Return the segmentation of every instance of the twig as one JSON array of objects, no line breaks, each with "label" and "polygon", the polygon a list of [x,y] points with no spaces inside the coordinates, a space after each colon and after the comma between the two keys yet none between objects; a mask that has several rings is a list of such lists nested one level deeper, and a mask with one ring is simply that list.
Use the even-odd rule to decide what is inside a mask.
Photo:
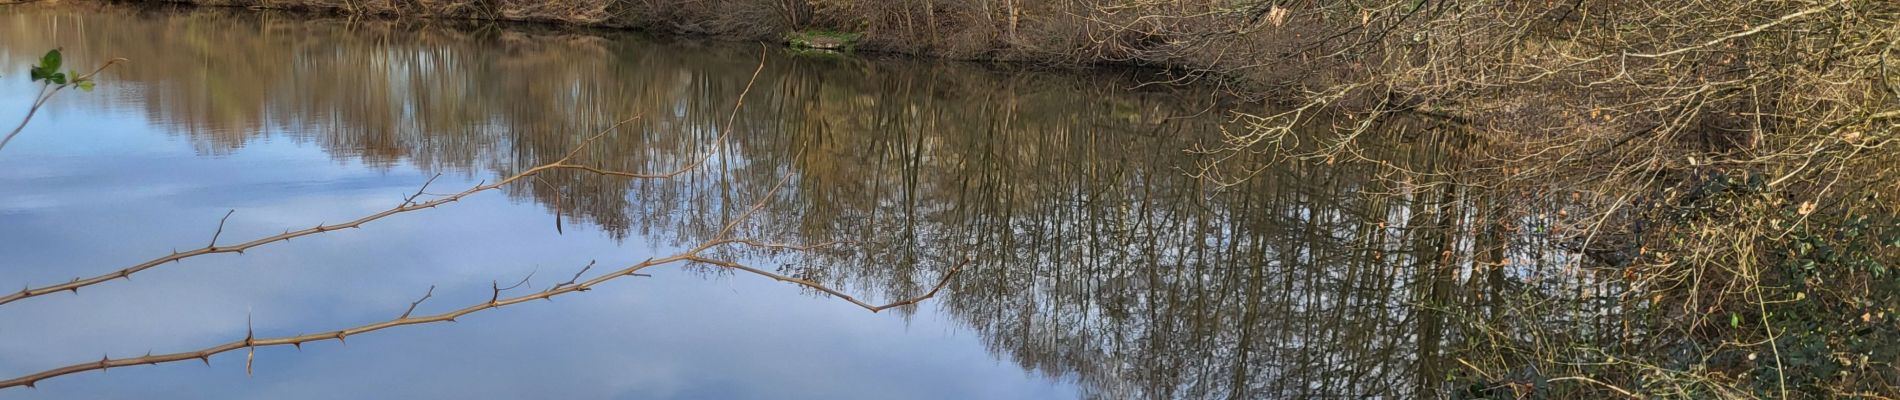
[{"label": "twig", "polygon": [[408,318],[415,309],[423,302],[432,297],[434,285],[431,285],[424,296],[413,302],[410,305],[397,319]]},{"label": "twig", "polygon": [[1678,48],[1668,51],[1656,53],[1625,53],[1628,57],[1655,58],[1665,57],[1702,48],[1711,47],[1735,39],[1753,35],[1761,32],[1767,29],[1804,16],[1829,9],[1840,3],[1828,2],[1821,6],[1805,9],[1783,16],[1769,22],[1735,33],[1710,40],[1696,45]]},{"label": "twig", "polygon": [[419,187],[416,192],[406,197],[401,205],[406,206],[414,204],[414,200],[426,193],[426,189],[437,179],[442,175],[439,173],[433,175]]},{"label": "twig", "polygon": [[1616,386],[1608,384],[1598,380],[1582,376],[1572,376],[1547,379],[1547,382],[1554,382],[1574,380],[1594,384],[1611,390],[1623,395],[1631,398],[1642,399],[1644,397]]},{"label": "twig", "polygon": [[548,290],[557,289],[569,285],[575,284],[579,279],[582,276],[596,264],[596,261],[590,259],[590,262],[574,274],[568,281],[556,284],[550,287]]},{"label": "twig", "polygon": [[33,118],[38,111],[56,94],[66,88],[74,85],[78,82],[89,79],[116,63],[128,61],[123,58],[114,58],[86,74],[73,77],[70,83],[54,85],[42,85],[40,94],[36,96],[35,102],[30,106],[26,115],[8,134],[0,138],[0,150],[4,148],[12,139],[16,137]]},{"label": "twig", "polygon": [[498,301],[500,293],[520,287],[527,283],[538,270],[538,269],[532,271],[519,281],[508,287],[500,287],[497,282],[491,280],[491,286],[492,292],[490,302],[491,305]]},{"label": "twig", "polygon": [[216,248],[217,241],[221,234],[228,219],[236,211],[233,209],[228,211],[220,220],[215,231],[206,247],[209,248]]}]

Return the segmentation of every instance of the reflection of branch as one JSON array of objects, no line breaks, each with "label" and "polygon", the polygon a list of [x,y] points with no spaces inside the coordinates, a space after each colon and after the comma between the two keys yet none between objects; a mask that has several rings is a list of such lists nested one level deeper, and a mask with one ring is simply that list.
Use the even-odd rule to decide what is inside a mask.
[{"label": "reflection of branch", "polygon": [[690,261],[743,271],[771,278],[779,281],[793,283],[835,296],[874,313],[888,309],[902,306],[915,304],[933,297],[946,287],[961,269],[968,265],[969,259],[951,268],[931,290],[918,296],[881,305],[872,305],[842,292],[813,281],[784,275],[766,271],[731,261],[694,256],[686,259]]},{"label": "reflection of branch", "polygon": [[[917,303],[937,295],[973,257],[966,257],[965,262],[950,269],[931,290],[921,295],[882,305],[873,305],[816,282],[768,272],[732,261],[705,257],[700,254],[721,246],[734,244],[777,249],[812,250],[829,244],[806,246],[771,244],[741,239],[714,238],[685,251],[667,257],[651,259],[577,283],[562,283],[545,290],[508,298],[500,298],[499,293],[507,288],[495,287],[493,298],[452,311],[423,316],[410,316],[415,307],[432,295],[432,291],[416,301],[398,318],[328,332],[275,338],[257,338],[249,334],[243,339],[193,351],[115,359],[107,357],[94,362],[75,364],[0,381],[0,388],[23,386],[31,387],[41,380],[74,373],[137,365],[150,365],[198,359],[208,363],[210,356],[235,350],[288,345],[298,347],[307,342],[330,340],[342,341],[349,336],[403,326],[455,321],[459,317],[477,312],[566,294],[591,290],[595,286],[621,277],[642,275],[638,271],[655,266],[686,262],[703,263],[752,273],[803,286],[839,297],[873,312]],[[726,226],[732,226],[748,218],[774,196],[768,191],[754,206]]]}]

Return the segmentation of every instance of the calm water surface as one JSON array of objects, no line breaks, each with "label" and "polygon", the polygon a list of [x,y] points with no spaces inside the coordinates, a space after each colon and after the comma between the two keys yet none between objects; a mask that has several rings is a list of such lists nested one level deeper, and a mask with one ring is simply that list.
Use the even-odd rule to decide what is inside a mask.
[{"label": "calm water surface", "polygon": [[[0,287],[37,286],[103,273],[171,251],[203,246],[228,210],[227,241],[346,220],[392,207],[438,173],[429,192],[451,192],[556,159],[613,122],[638,116],[581,153],[588,164],[628,171],[663,171],[711,151],[708,165],[673,180],[630,180],[560,172],[434,209],[232,255],[203,256],[83,290],[0,305],[0,374],[11,376],[93,359],[195,349],[244,337],[248,324],[262,337],[320,332],[392,318],[433,286],[422,313],[485,302],[495,281],[546,289],[593,261],[617,268],[703,241],[783,178],[790,180],[737,235],[793,243],[853,240],[853,247],[810,254],[727,251],[719,255],[829,283],[879,302],[923,293],[960,259],[975,258],[941,296],[914,307],[876,314],[769,279],[696,267],[662,267],[579,294],[470,315],[457,323],[414,326],[293,348],[259,349],[250,373],[240,352],[195,362],[84,373],[51,379],[34,389],[0,390],[0,398],[924,398],[1211,398],[1410,397],[1445,372],[1436,361],[1439,318],[1415,306],[1422,286],[1443,281],[1434,269],[1412,268],[1410,222],[1406,196],[1362,196],[1393,187],[1368,169],[1279,162],[1242,185],[1222,188],[1188,176],[1207,161],[1183,150],[1235,128],[1205,90],[1147,86],[1125,74],[1012,72],[943,62],[828,58],[763,50],[764,69],[736,114],[729,114],[762,57],[760,46],[521,26],[434,21],[348,20],[241,10],[142,8],[85,3],[0,7],[0,120],[16,121],[32,98],[26,65],[47,49],[64,47],[69,66],[127,57],[94,93],[63,93],[0,157]],[[1378,146],[1404,167],[1430,169],[1432,149]]]}]

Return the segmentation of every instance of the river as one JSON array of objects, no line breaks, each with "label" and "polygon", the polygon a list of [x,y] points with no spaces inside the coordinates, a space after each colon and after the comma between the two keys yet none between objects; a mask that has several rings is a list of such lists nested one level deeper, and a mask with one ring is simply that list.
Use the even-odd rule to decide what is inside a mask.
[{"label": "river", "polygon": [[[98,91],[61,93],[0,157],[0,287],[40,286],[105,273],[154,257],[203,246],[218,232],[223,244],[374,214],[415,193],[448,194],[560,158],[579,146],[586,164],[622,171],[667,171],[707,154],[704,165],[672,179],[631,179],[556,172],[447,205],[236,253],[197,257],[84,289],[0,305],[0,372],[10,377],[85,361],[196,349],[238,339],[322,332],[394,318],[427,292],[418,314],[487,302],[494,288],[525,280],[514,293],[547,289],[595,262],[588,275],[666,255],[705,239],[758,203],[734,235],[786,243],[847,242],[815,252],[724,250],[718,255],[826,284],[876,303],[922,294],[957,267],[943,294],[880,314],[782,282],[704,265],[657,267],[583,293],[476,313],[454,322],[405,327],[332,341],[231,353],[187,362],[75,374],[1,392],[0,398],[433,398],[1414,398],[1460,367],[1446,362],[1444,313],[1427,306],[1484,294],[1450,294],[1453,281],[1502,284],[1432,260],[1457,245],[1413,226],[1451,220],[1426,211],[1453,197],[1380,174],[1380,169],[1296,160],[1250,162],[1250,180],[1226,186],[1193,177],[1211,161],[1191,150],[1240,127],[1224,97],[1207,86],[1155,84],[1152,70],[1047,71],[1034,67],[795,52],[772,46],[523,24],[329,17],[251,10],[75,2],[0,6],[0,119],[16,122],[33,98],[25,67],[48,49],[63,48],[69,67],[127,58],[101,76]],[[1438,139],[1371,147],[1395,165],[1426,171],[1450,155]]]}]

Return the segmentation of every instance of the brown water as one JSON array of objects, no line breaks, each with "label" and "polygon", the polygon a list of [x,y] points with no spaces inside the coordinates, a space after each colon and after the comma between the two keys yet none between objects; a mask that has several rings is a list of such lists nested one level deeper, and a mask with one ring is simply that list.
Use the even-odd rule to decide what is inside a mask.
[{"label": "brown water", "polygon": [[[447,206],[235,255],[201,257],[81,291],[0,305],[0,373],[9,377],[87,360],[194,349],[244,337],[248,321],[262,337],[319,332],[392,318],[433,285],[436,294],[421,309],[442,310],[487,300],[492,282],[552,286],[593,260],[608,266],[628,265],[705,239],[781,179],[790,181],[738,235],[794,243],[853,240],[854,246],[815,254],[721,253],[884,301],[923,293],[960,259],[975,258],[940,296],[896,313],[873,313],[757,276],[671,267],[570,297],[479,313],[456,323],[410,327],[291,349],[260,349],[250,376],[240,353],[197,362],[76,374],[0,393],[4,398],[408,398],[1209,398],[1416,397],[1446,377],[1443,312],[1460,269],[1432,261],[1458,243],[1421,226],[1451,226],[1452,191],[1415,187],[1364,168],[1295,161],[1236,163],[1266,167],[1241,185],[1222,187],[1188,176],[1209,160],[1182,150],[1219,139],[1234,106],[1207,90],[1147,84],[1140,72],[1051,73],[944,62],[799,55],[775,48],[524,25],[333,18],[228,9],[139,8],[81,2],[0,7],[0,120],[16,120],[31,97],[25,67],[45,49],[64,47],[70,66],[124,57],[94,93],[65,93],[0,155],[0,287],[42,285],[102,273],[179,248],[201,247],[226,211],[235,210],[222,237],[246,238],[352,218],[392,206],[439,172],[430,192],[451,192],[558,158],[613,121],[638,116],[582,152],[588,163],[618,170],[667,171],[704,152],[715,152],[705,167],[671,180],[630,180],[560,172]],[[1428,172],[1456,154],[1409,142],[1367,147],[1391,165]],[[730,114],[760,61],[763,69],[735,114]]]}]

